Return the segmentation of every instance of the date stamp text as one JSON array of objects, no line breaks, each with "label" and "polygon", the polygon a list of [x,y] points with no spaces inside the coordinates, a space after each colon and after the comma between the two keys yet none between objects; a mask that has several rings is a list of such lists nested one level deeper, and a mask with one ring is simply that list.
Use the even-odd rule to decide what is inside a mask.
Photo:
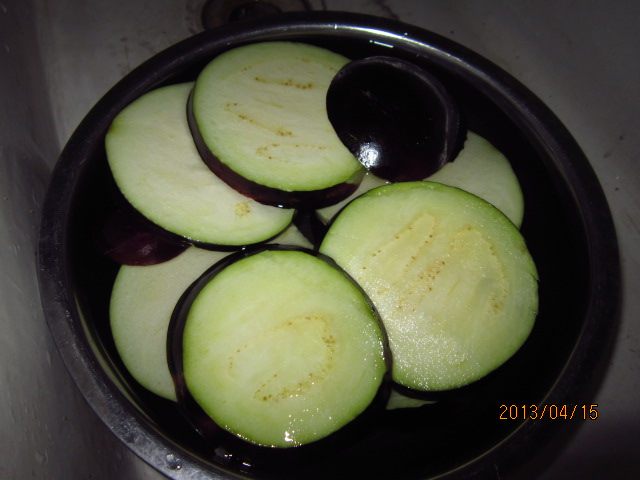
[{"label": "date stamp text", "polygon": [[566,421],[575,420],[594,421],[598,419],[600,415],[598,408],[598,404],[542,404],[538,405],[534,404],[499,404],[498,418],[505,421],[514,420],[547,420]]}]

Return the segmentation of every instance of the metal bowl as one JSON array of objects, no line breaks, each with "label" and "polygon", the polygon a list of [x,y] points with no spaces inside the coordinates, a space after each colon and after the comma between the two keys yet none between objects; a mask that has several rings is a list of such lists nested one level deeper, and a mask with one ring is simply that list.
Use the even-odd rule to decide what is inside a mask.
[{"label": "metal bowl", "polygon": [[[171,478],[290,477],[294,478],[335,477],[411,478],[489,476],[540,469],[557,448],[548,447],[578,422],[561,417],[551,420],[500,419],[506,405],[582,405],[599,384],[617,327],[619,295],[619,262],[616,238],[611,215],[596,176],[573,138],[549,109],[520,83],[492,63],[448,39],[402,23],[361,15],[319,12],[285,14],[260,21],[233,24],[196,35],[160,53],[129,74],[99,101],[72,135],[54,171],[43,211],[39,251],[41,300],[49,326],[70,373],[90,405],[110,429],[141,458]],[[202,67],[216,55],[238,45],[269,40],[296,40],[321,45],[354,58],[378,54],[398,56],[424,66],[441,78],[462,106],[470,129],[487,138],[509,158],[524,190],[526,208],[522,230],[540,272],[540,309],[535,328],[526,344],[508,363],[474,385],[443,395],[435,405],[386,412],[350,444],[318,451],[260,451],[238,444],[212,446],[204,444],[179,415],[174,405],[143,390],[128,374],[116,354],[109,330],[108,301],[117,266],[94,252],[91,236],[91,219],[100,214],[106,194],[115,188],[105,161],[104,134],[115,115],[132,100],[160,85],[194,79]]]}]

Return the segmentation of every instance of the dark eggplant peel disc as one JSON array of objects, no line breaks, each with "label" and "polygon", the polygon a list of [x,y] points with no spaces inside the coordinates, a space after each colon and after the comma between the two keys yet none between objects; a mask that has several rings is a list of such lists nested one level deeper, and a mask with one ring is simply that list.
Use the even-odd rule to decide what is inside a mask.
[{"label": "dark eggplant peel disc", "polygon": [[458,108],[454,100],[440,81],[432,75],[414,64],[397,58],[377,56],[351,62],[339,71],[331,83],[327,95],[327,110],[329,118],[339,137],[347,147],[366,168],[377,176],[390,181],[407,181],[424,179],[455,157],[465,139]]}]

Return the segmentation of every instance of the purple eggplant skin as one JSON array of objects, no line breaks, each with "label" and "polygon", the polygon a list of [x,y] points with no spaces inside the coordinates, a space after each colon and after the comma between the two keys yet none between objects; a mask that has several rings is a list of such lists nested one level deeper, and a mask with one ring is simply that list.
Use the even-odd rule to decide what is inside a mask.
[{"label": "purple eggplant skin", "polygon": [[99,253],[108,257],[117,263],[123,265],[146,266],[164,262],[173,258],[185,250],[188,246],[193,245],[203,249],[227,252],[234,252],[245,248],[264,244],[272,240],[282,233],[290,224],[281,231],[270,237],[254,244],[244,245],[223,245],[203,242],[189,239],[168,231],[154,223],[133,207],[122,194],[115,185],[115,181],[111,180],[113,187],[109,194],[107,204],[97,214],[97,221],[94,227],[94,242]]},{"label": "purple eggplant skin", "polygon": [[[167,356],[169,369],[175,385],[178,408],[187,421],[203,438],[212,451],[220,447],[231,453],[236,452],[240,455],[249,456],[252,464],[264,465],[273,462],[279,465],[284,460],[291,462],[291,468],[303,466],[308,458],[326,454],[333,454],[356,442],[365,432],[376,428],[381,415],[385,415],[385,408],[391,389],[391,351],[382,322],[373,304],[366,294],[349,275],[330,258],[318,252],[305,248],[274,244],[267,244],[254,247],[229,255],[212,266],[190,285],[178,301],[172,315],[167,334]],[[308,444],[291,448],[281,449],[258,446],[244,441],[220,427],[202,410],[188,390],[184,375],[182,358],[184,329],[192,303],[200,292],[214,277],[228,266],[241,259],[268,250],[291,251],[301,251],[322,259],[341,272],[355,284],[362,293],[377,318],[383,335],[384,356],[387,369],[377,393],[370,405],[354,420],[329,436]]]},{"label": "purple eggplant skin", "polygon": [[189,242],[182,238],[164,230],[148,220],[123,199],[109,209],[101,219],[95,235],[95,242],[99,253],[108,257],[119,264],[139,266],[147,266],[168,261],[181,253],[189,246]]},{"label": "purple eggplant skin", "polygon": [[315,210],[303,209],[305,210],[297,210],[294,215],[292,221],[293,223],[307,240],[313,245],[315,251],[318,249],[328,229],[326,225],[321,220]]},{"label": "purple eggplant skin", "polygon": [[374,56],[348,63],[334,77],[327,93],[327,110],[329,119],[341,140],[366,168],[377,176],[392,181],[406,181],[421,180],[435,172],[456,156],[462,147],[465,131],[457,105],[442,83],[432,75],[411,62],[396,58],[381,56]]},{"label": "purple eggplant skin", "polygon": [[240,175],[230,168],[211,152],[204,140],[198,128],[193,112],[193,91],[187,103],[187,115],[189,127],[196,147],[202,159],[211,171],[236,191],[253,199],[263,204],[284,208],[305,208],[309,209],[320,208],[334,204],[351,195],[357,188],[364,175],[364,171],[359,171],[348,181],[321,190],[305,191],[285,191],[258,184]]}]

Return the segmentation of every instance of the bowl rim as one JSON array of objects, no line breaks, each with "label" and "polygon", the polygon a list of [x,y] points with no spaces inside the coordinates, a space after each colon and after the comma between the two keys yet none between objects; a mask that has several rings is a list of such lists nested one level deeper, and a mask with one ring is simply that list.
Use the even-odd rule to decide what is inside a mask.
[{"label": "bowl rim", "polygon": [[[211,57],[211,52],[249,42],[287,39],[304,35],[366,37],[373,41],[391,44],[429,56],[430,61],[473,77],[477,88],[497,103],[521,129],[525,129],[553,161],[554,168],[568,187],[573,200],[580,208],[580,222],[587,236],[587,255],[590,260],[588,289],[589,301],[585,311],[585,320],[573,350],[543,402],[557,404],[582,402],[595,392],[601,382],[617,331],[621,298],[619,252],[613,220],[604,193],[590,164],[572,136],[547,106],[522,84],[498,66],[458,43],[424,29],[394,20],[346,12],[292,12],[254,21],[234,23],[192,36],[155,55],[124,77],[93,107],[69,139],[53,171],[42,211],[38,252],[38,276],[42,306],[47,323],[66,366],[85,399],[109,429],[141,459],[168,477],[206,479],[243,478],[220,467],[218,472],[211,471],[208,464],[160,433],[140,410],[130,403],[101,366],[90,345],[73,292],[73,283],[68,267],[68,229],[71,207],[83,164],[101,141],[113,117],[128,103],[191,64]],[[560,433],[553,422],[525,421],[497,445],[470,461],[438,477],[461,477],[490,474],[514,469]]]}]

